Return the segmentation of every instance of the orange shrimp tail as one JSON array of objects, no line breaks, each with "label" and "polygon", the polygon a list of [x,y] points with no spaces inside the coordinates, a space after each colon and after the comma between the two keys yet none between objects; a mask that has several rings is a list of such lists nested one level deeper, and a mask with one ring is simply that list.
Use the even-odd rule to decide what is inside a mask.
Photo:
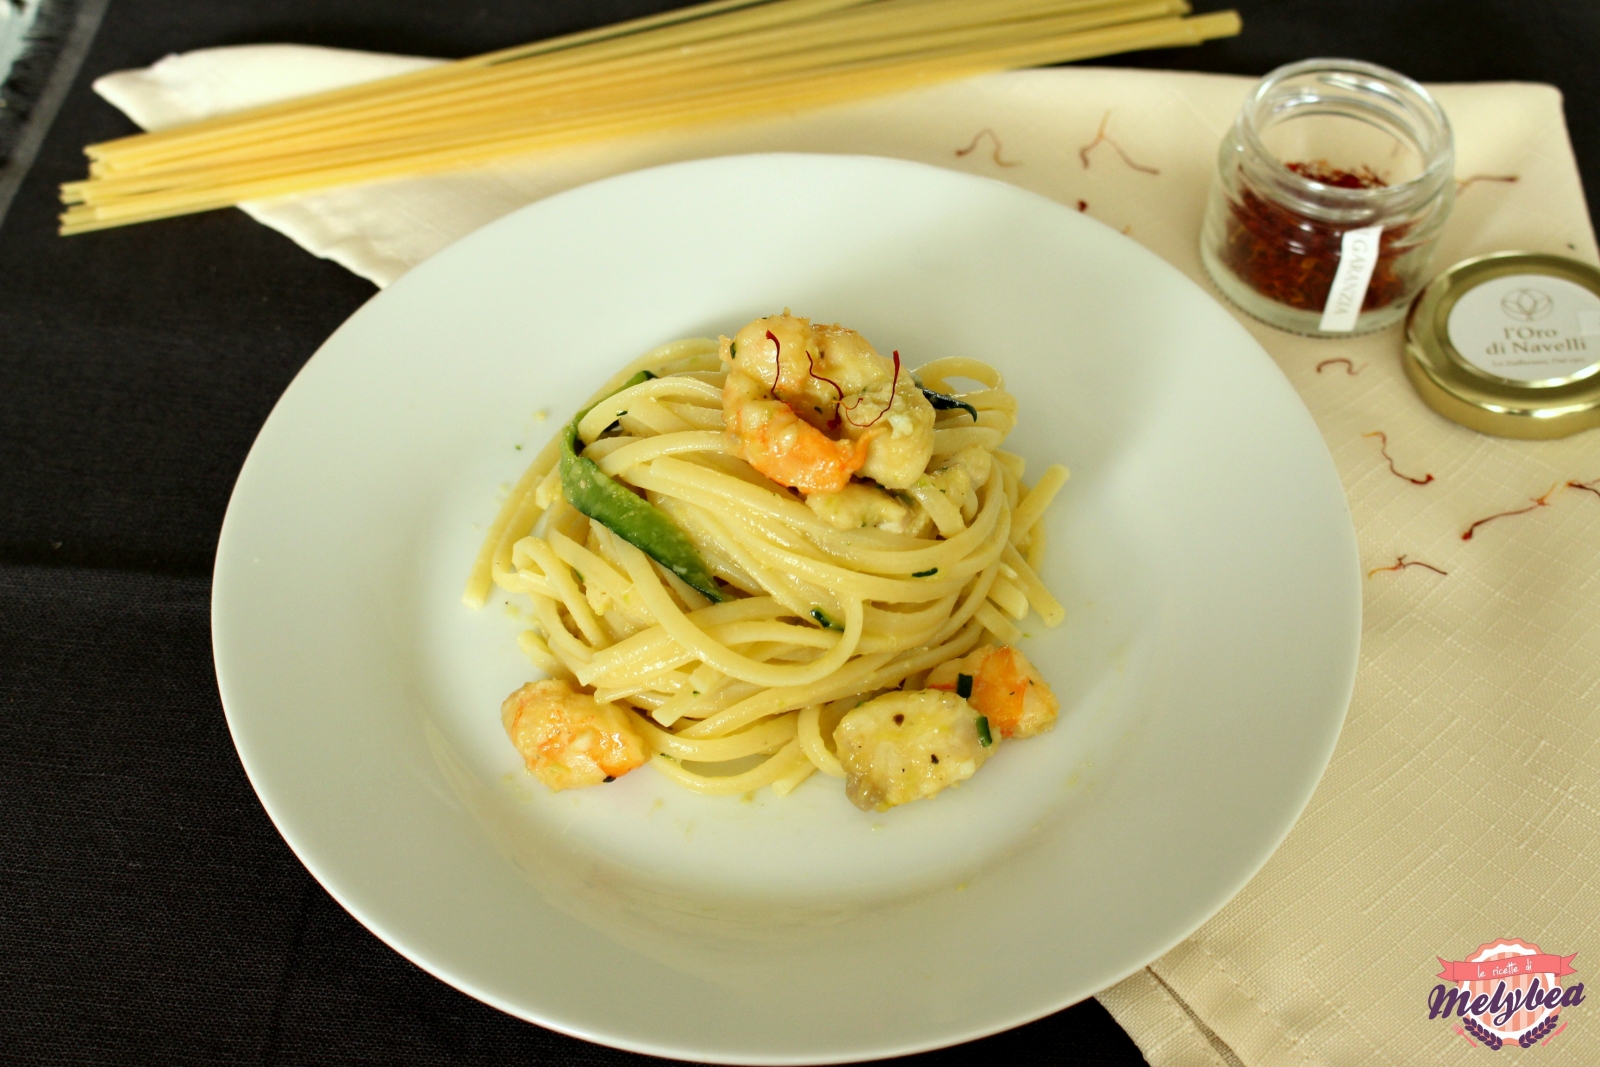
[{"label": "orange shrimp tail", "polygon": [[1019,662],[1017,652],[1008,646],[1002,646],[985,659],[974,678],[971,703],[988,717],[992,725],[1005,737],[1013,737],[1021,723],[1029,681]]},{"label": "orange shrimp tail", "polygon": [[807,494],[840,492],[847,486],[852,475],[865,464],[872,434],[853,440],[835,440],[802,419],[782,400],[748,402],[740,409],[733,428],[740,445],[740,456],[759,472],[774,481]]}]

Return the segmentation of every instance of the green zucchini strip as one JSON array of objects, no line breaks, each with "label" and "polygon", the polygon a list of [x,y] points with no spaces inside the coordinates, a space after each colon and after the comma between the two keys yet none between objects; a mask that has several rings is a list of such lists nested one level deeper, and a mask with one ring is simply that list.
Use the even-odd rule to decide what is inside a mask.
[{"label": "green zucchini strip", "polygon": [[[576,427],[592,407],[579,412],[563,431],[559,473],[565,498],[574,508],[640,549],[715,603],[726,599],[691,540],[662,510],[605,474],[595,462],[581,455],[582,446]],[[656,376],[643,370],[623,384],[619,392]]]}]

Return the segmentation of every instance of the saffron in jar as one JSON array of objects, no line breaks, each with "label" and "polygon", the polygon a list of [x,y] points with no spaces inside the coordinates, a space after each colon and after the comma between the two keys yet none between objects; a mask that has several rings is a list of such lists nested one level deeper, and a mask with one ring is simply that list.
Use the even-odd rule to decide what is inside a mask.
[{"label": "saffron in jar", "polygon": [[[1338,228],[1263,197],[1245,185],[1231,210],[1220,258],[1239,279],[1265,298],[1301,311],[1321,313],[1328,299],[1339,264],[1344,227]],[[1363,312],[1385,307],[1405,297],[1416,285],[1415,279],[1402,276],[1397,269],[1409,226],[1403,225],[1382,232],[1377,259],[1362,304]],[[1322,161],[1286,163],[1287,170],[1322,184],[1342,189],[1373,189],[1387,186],[1383,179],[1366,167],[1351,171],[1332,167]]]},{"label": "saffron in jar", "polygon": [[1412,297],[1422,288],[1438,235],[1453,202],[1453,143],[1447,119],[1423,87],[1397,73],[1360,61],[1319,59],[1282,67],[1268,76],[1249,97],[1219,150],[1218,166],[1201,234],[1201,261],[1221,292],[1242,310],[1275,327],[1312,336],[1337,337],[1380,329],[1401,320]]}]

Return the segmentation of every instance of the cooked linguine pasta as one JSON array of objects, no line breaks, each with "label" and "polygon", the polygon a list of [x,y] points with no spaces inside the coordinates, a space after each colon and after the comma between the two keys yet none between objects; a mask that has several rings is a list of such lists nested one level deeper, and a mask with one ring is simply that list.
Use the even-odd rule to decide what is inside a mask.
[{"label": "cooked linguine pasta", "polygon": [[1014,646],[1029,610],[1053,627],[1065,613],[1036,575],[1045,546],[1041,516],[1068,474],[1054,465],[1029,490],[1022,459],[1001,449],[1018,409],[998,370],[973,358],[942,358],[912,370],[879,354],[856,332],[784,314],[751,322],[733,338],[686,340],[663,346],[619,371],[528,467],[492,526],[469,578],[464,600],[479,607],[493,585],[531,599],[534,626],[520,635],[519,646],[548,679],[519,688],[502,707],[506,729],[533,772],[554,789],[596,784],[646,763],[698,793],[741,794],[766,786],[784,796],[814,772],[845,779],[851,799],[864,808],[885,808],[935,793],[972,775],[1003,737],[1026,737],[1052,726],[1057,709],[1049,688]]}]

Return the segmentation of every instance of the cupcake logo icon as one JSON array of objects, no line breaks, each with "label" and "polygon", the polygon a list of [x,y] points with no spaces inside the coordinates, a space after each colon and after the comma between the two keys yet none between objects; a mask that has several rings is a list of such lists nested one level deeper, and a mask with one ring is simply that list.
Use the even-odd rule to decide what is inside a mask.
[{"label": "cupcake logo icon", "polygon": [[1584,1002],[1583,983],[1561,981],[1576,973],[1572,963],[1576,954],[1564,956],[1545,953],[1536,945],[1517,939],[1503,938],[1482,945],[1464,960],[1450,961],[1440,958],[1442,984],[1436,985],[1428,996],[1429,1019],[1442,1018],[1470,1045],[1495,1051],[1510,1043],[1526,1049],[1549,1044],[1566,1028],[1563,1012]]},{"label": "cupcake logo icon", "polygon": [[1554,302],[1549,295],[1539,290],[1528,288],[1520,288],[1508,292],[1503,296],[1500,303],[1502,310],[1508,317],[1521,322],[1532,322],[1545,318],[1554,311]]}]

